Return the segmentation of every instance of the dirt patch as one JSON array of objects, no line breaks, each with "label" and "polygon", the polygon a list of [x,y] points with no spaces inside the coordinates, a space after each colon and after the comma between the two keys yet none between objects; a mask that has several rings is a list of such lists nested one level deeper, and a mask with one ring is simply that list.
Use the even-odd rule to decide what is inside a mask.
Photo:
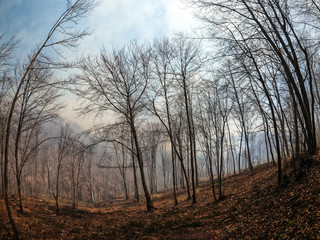
[{"label": "dirt patch", "polygon": [[[22,239],[186,239],[303,239],[320,239],[320,168],[316,158],[313,163],[305,169],[305,177],[298,181],[294,180],[289,166],[284,171],[287,177],[286,185],[280,188],[277,187],[277,170],[275,166],[267,164],[256,167],[253,171],[246,171],[240,174],[226,178],[223,182],[223,192],[225,199],[214,203],[211,188],[208,183],[203,183],[197,190],[197,204],[191,204],[191,200],[186,202],[187,196],[184,190],[179,190],[178,206],[174,206],[171,192],[159,193],[153,196],[154,204],[156,209],[152,212],[146,212],[144,202],[137,203],[133,200],[126,201],[120,200],[104,203],[98,208],[82,203],[77,210],[72,210],[67,203],[63,203],[59,214],[54,211],[54,202],[49,199],[24,198],[25,214],[19,215],[15,197],[11,197],[13,212]],[[4,201],[0,200],[0,212],[0,239],[10,238],[11,230],[6,214]]]}]

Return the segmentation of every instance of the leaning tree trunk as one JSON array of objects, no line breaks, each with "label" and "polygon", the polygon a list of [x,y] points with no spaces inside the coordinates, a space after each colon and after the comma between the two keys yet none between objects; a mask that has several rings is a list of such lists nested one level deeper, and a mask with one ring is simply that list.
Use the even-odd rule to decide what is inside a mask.
[{"label": "leaning tree trunk", "polygon": [[215,190],[214,181],[213,169],[212,162],[211,145],[210,147],[208,142],[206,143],[207,145],[207,151],[209,166],[209,173],[212,189],[212,193],[215,201],[217,201]]},{"label": "leaning tree trunk", "polygon": [[186,84],[186,80],[184,77],[183,82],[183,84],[184,96],[186,112],[188,128],[189,135],[190,153],[191,169],[192,187],[193,192],[192,197],[192,202],[195,204],[197,202],[196,197],[196,189],[195,172],[195,168],[194,163],[195,165],[194,158],[194,147],[193,140],[192,121],[190,114],[188,100],[187,88]]},{"label": "leaning tree trunk", "polygon": [[172,144],[171,143],[171,147],[172,163],[172,172],[173,186],[174,200],[174,204],[175,206],[178,205],[177,197],[176,188],[176,173],[175,158],[175,153],[174,153]]},{"label": "leaning tree trunk", "polygon": [[23,207],[22,200],[21,185],[21,177],[20,173],[17,173],[16,179],[17,183],[18,196],[19,202],[19,209],[20,213],[24,214],[23,213]]},{"label": "leaning tree trunk", "polygon": [[59,201],[59,181],[60,173],[60,169],[57,170],[56,183],[56,193],[53,193],[53,194],[55,201],[56,208],[56,212],[60,212],[59,204],[58,199]]},{"label": "leaning tree trunk", "polygon": [[1,197],[4,197],[4,150],[3,146],[4,148],[4,142],[3,144],[4,138],[3,133],[1,133],[1,139],[0,146],[1,148],[0,155],[1,153],[0,158],[0,164],[1,174],[0,172],[1,176]]},{"label": "leaning tree trunk", "polygon": [[131,132],[131,147],[132,159],[133,169],[134,179],[135,193],[135,197],[138,202],[140,202],[139,192],[138,185],[136,170],[135,159],[134,148],[135,150],[134,143],[133,137]]},{"label": "leaning tree trunk", "polygon": [[142,184],[144,191],[146,199],[147,209],[147,211],[152,211],[154,208],[152,200],[146,183],[144,171],[143,166],[144,168],[143,162],[143,158],[139,143],[137,134],[134,123],[134,117],[132,113],[133,112],[130,112],[130,116],[131,120],[130,124],[133,138],[136,150],[137,157],[140,171]]}]

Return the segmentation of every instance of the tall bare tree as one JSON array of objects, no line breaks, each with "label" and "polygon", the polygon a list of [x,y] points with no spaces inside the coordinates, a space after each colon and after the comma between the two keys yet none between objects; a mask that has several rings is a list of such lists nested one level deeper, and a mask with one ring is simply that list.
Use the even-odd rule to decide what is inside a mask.
[{"label": "tall bare tree", "polygon": [[140,116],[145,107],[146,98],[145,94],[150,78],[150,51],[149,46],[132,43],[130,46],[118,50],[114,50],[110,56],[102,51],[99,58],[94,59],[90,58],[83,62],[81,66],[82,74],[74,77],[76,87],[75,91],[84,101],[85,106],[81,112],[85,114],[93,112],[99,114],[103,114],[110,110],[125,119],[130,128],[133,139],[135,150],[135,154],[137,158],[139,165],[142,184],[146,199],[147,209],[149,211],[153,210],[153,205],[149,191],[146,183],[144,169],[144,162],[140,144],[139,134],[137,129]]},{"label": "tall bare tree", "polygon": [[196,166],[196,162],[195,155],[196,157],[195,140],[195,134],[193,126],[192,105],[191,98],[192,94],[191,90],[196,81],[201,69],[203,63],[201,57],[200,47],[199,42],[194,42],[181,34],[178,34],[174,40],[173,38],[174,58],[172,64],[172,68],[175,80],[182,94],[184,101],[184,106],[186,115],[188,132],[188,138],[190,146],[191,175],[193,193],[192,198],[193,203],[196,203]]},{"label": "tall bare tree", "polygon": [[202,84],[203,89],[200,89],[198,93],[197,109],[196,116],[196,120],[198,132],[200,146],[204,154],[205,159],[208,169],[209,176],[211,184],[212,191],[215,201],[217,201],[216,193],[215,189],[214,172],[214,166],[213,162],[215,157],[214,156],[215,137],[213,123],[214,125],[214,112],[212,99],[212,95],[214,91],[211,90],[211,83],[203,81]]},{"label": "tall bare tree", "polygon": [[[15,127],[13,130],[15,131],[14,146],[14,159],[15,173],[19,199],[20,212],[23,213],[21,190],[21,178],[24,166],[34,158],[34,155],[39,147],[49,139],[43,134],[39,134],[40,128],[45,124],[57,118],[59,111],[62,107],[60,103],[57,103],[57,99],[61,95],[55,89],[50,87],[50,83],[52,82],[52,73],[50,70],[41,68],[41,66],[36,66],[40,68],[35,68],[30,71],[24,83],[22,95],[18,100],[16,118],[14,119]],[[49,87],[44,87],[45,83]]]},{"label": "tall bare tree", "polygon": [[162,136],[162,131],[161,127],[163,127],[157,123],[153,122],[151,122],[146,124],[144,128],[143,139],[143,147],[145,151],[147,161],[148,172],[150,183],[150,192],[152,193],[156,193],[157,191],[157,155],[158,149]]},{"label": "tall bare tree", "polygon": [[79,138],[79,136],[73,136],[69,141],[70,146],[69,147],[69,152],[67,160],[67,167],[70,171],[71,175],[71,187],[72,195],[71,193],[72,203],[72,208],[75,209],[78,207],[79,194],[80,174],[87,155],[86,148]]},{"label": "tall bare tree", "polygon": [[60,210],[59,204],[60,188],[60,178],[62,169],[65,164],[66,158],[72,153],[71,150],[73,139],[73,134],[72,129],[71,129],[69,124],[63,124],[60,129],[60,133],[58,137],[58,145],[57,143],[58,152],[57,150],[58,155],[56,159],[57,163],[56,164],[56,177],[55,192],[53,192],[54,200],[55,198],[56,207],[56,211],[59,212]]},{"label": "tall bare tree", "polygon": [[[54,51],[59,53],[59,49],[62,47],[67,47],[71,48],[77,46],[79,40],[91,33],[87,30],[80,31],[78,30],[71,31],[71,26],[76,26],[82,18],[88,15],[88,13],[96,6],[92,0],[77,0],[74,2],[68,0],[66,9],[60,16],[56,22],[55,22],[45,38],[36,48],[31,56],[22,76],[18,82],[17,87],[14,91],[13,97],[10,106],[6,128],[6,134],[4,158],[4,173],[5,195],[5,199],[6,207],[10,221],[14,234],[13,238],[19,239],[19,233],[14,220],[12,216],[9,199],[8,198],[8,164],[9,158],[10,138],[12,119],[17,102],[23,92],[23,86],[30,72],[35,66],[36,62],[41,62],[49,68],[56,68],[70,66],[69,64],[63,64],[45,53],[46,50],[53,49]],[[56,31],[60,33],[60,36],[55,36]],[[61,57],[61,52],[57,55]]]},{"label": "tall bare tree", "polygon": [[176,193],[176,168],[175,159],[177,157],[181,165],[187,186],[188,199],[191,199],[189,181],[183,155],[179,149],[177,136],[177,132],[174,128],[174,112],[172,107],[176,101],[176,92],[174,87],[173,62],[175,55],[174,48],[172,44],[172,40],[165,38],[162,39],[157,41],[156,40],[153,46],[153,53],[152,57],[154,72],[154,79],[149,96],[153,105],[149,110],[157,117],[164,127],[170,140],[171,149],[172,171],[173,189],[175,206],[178,204]]},{"label": "tall bare tree", "polygon": [[[291,107],[293,113],[297,109],[295,116],[298,118],[299,128],[306,144],[306,151],[310,154],[314,154],[316,150],[315,99],[315,92],[314,57],[318,54],[319,38],[318,32],[319,26],[319,6],[316,1],[306,0],[298,2],[285,0],[281,1],[247,1],[243,0],[231,1],[218,0],[214,1],[194,0],[193,3],[200,9],[199,16],[204,22],[208,28],[210,35],[222,40],[225,55],[234,55],[236,60],[240,60],[251,81],[263,91],[267,100],[273,125],[278,161],[278,184],[282,183],[281,158],[281,140],[286,136],[283,131],[285,119],[276,111],[276,107],[280,107],[280,102],[286,101],[281,93],[281,99],[272,97],[277,95],[276,90],[269,87],[281,83],[289,94],[293,103]],[[283,126],[278,129],[279,124]],[[222,14],[212,14],[218,12]]]},{"label": "tall bare tree", "polygon": [[0,34],[0,127],[0,164],[1,186],[1,196],[4,196],[5,189],[4,178],[4,159],[5,137],[5,128],[7,121],[7,117],[9,110],[9,96],[10,90],[12,86],[12,80],[10,77],[10,58],[12,57],[14,50],[18,43],[14,38],[6,40],[4,34]]}]

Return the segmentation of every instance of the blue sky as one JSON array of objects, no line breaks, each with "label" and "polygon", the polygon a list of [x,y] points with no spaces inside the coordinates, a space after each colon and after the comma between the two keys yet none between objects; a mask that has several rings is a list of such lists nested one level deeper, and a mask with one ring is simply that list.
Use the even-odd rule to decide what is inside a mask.
[{"label": "blue sky", "polygon": [[20,40],[20,50],[27,52],[34,48],[37,43],[38,45],[45,36],[54,22],[62,12],[65,5],[63,1],[45,0],[46,1],[34,0],[13,0],[9,1],[5,0],[0,0],[0,33],[5,34],[8,38],[14,35]]},{"label": "blue sky", "polygon": [[[193,19],[191,11],[179,0],[100,0],[100,4],[88,18],[83,21],[79,27],[85,28],[88,27],[95,32],[90,36],[81,41],[79,46],[73,54],[79,56],[85,54],[97,54],[103,47],[108,51],[115,47],[120,47],[129,43],[133,40],[141,42],[148,41],[161,36],[169,36],[175,31],[188,31],[193,27],[197,27],[197,22]],[[66,0],[0,0],[0,33],[5,35],[9,38],[14,35],[21,41],[17,53],[18,58],[24,58],[44,39],[51,27],[66,8]],[[61,115],[68,119],[75,119],[76,113],[71,110],[75,107],[70,103]],[[77,119],[76,122],[86,129],[92,120],[87,119]],[[77,102],[71,101],[69,96],[67,102]]]},{"label": "blue sky", "polygon": [[[133,40],[143,41],[152,39],[158,36],[169,35],[175,30],[188,30],[192,25],[195,26],[195,20],[193,20],[191,13],[180,0],[101,0],[101,3],[89,17],[83,22],[82,27],[88,27],[94,30],[94,34],[83,40],[77,52],[82,54],[83,52],[90,53],[98,52],[104,46],[107,50],[113,47],[123,46]],[[14,35],[21,40],[21,49],[28,52],[41,42],[55,21],[63,11],[66,5],[66,0],[0,0],[0,33],[4,33],[9,37]]]}]

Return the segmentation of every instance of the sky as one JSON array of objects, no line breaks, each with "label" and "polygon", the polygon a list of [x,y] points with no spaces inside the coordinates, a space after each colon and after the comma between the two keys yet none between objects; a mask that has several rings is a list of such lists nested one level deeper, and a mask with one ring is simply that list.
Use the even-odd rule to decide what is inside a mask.
[{"label": "sky", "polygon": [[[193,17],[192,12],[188,6],[179,0],[100,0],[100,4],[91,14],[88,18],[81,22],[81,27],[93,30],[93,34],[81,41],[79,46],[74,53],[77,57],[88,54],[97,54],[100,50],[104,48],[108,51],[115,47],[121,47],[129,43],[133,40],[140,42],[151,41],[155,38],[163,36],[171,36],[174,31],[189,31],[197,26],[197,20]],[[5,34],[8,38],[14,35],[21,41],[17,52],[17,57],[24,58],[44,39],[51,27],[65,9],[67,0],[0,0],[0,34]],[[81,126],[87,129],[93,119],[75,118],[76,113],[72,111],[74,99],[69,96],[66,98],[69,103],[65,110],[62,112],[62,116],[68,119],[76,122]]]}]

